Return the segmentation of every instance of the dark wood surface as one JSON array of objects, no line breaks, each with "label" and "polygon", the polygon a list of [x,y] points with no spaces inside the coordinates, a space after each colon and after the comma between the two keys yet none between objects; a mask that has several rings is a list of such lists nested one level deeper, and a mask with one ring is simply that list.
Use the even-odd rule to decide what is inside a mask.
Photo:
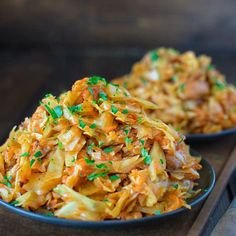
[{"label": "dark wood surface", "polygon": [[38,1],[26,0],[0,0],[0,42],[3,46],[10,45],[13,47],[23,46],[28,47],[33,46],[50,48],[59,47],[66,47],[79,48],[104,47],[108,48],[115,47],[153,48],[155,46],[163,46],[210,49],[222,48],[229,50],[236,49],[236,26],[235,22],[236,0],[199,0],[195,1],[183,0],[167,0],[163,1],[153,0],[121,0],[117,1],[101,0],[60,0],[54,1],[42,0]]},{"label": "dark wood surface", "polygon": [[[134,61],[141,57],[143,50],[114,49],[113,51],[99,50],[64,51],[50,52],[42,51],[38,52],[26,51],[18,52],[12,51],[3,51],[0,55],[1,64],[0,67],[0,106],[3,108],[1,112],[0,120],[2,142],[14,124],[18,124],[26,115],[30,115],[38,104],[40,98],[49,91],[56,95],[69,88],[75,80],[87,75],[99,74],[108,78],[114,77],[127,72]],[[213,204],[203,205],[202,204],[183,214],[165,221],[157,222],[153,224],[122,229],[97,230],[64,228],[34,221],[14,214],[0,207],[0,228],[4,235],[41,235],[42,231],[46,235],[97,235],[142,235],[146,234],[151,235],[186,235],[193,226],[195,231],[190,235],[197,235],[202,230],[205,223],[208,223],[206,219],[211,219],[212,215],[203,214],[207,209],[211,214],[218,203],[218,200],[223,193],[230,174],[227,170],[232,171],[232,159],[235,153],[231,155],[235,145],[235,135],[211,142],[192,145],[194,149],[200,152],[212,165],[216,171],[218,180],[214,194],[217,198]],[[216,58],[215,63],[227,74],[230,81],[234,82],[233,78],[236,71],[234,68],[236,57],[231,54],[213,51],[208,53]],[[226,197],[221,206],[227,208],[231,198],[226,191]],[[231,157],[231,165],[226,163]],[[194,225],[199,219],[200,215],[200,224]],[[210,231],[206,229],[203,233],[203,235],[209,235],[204,233]]]}]

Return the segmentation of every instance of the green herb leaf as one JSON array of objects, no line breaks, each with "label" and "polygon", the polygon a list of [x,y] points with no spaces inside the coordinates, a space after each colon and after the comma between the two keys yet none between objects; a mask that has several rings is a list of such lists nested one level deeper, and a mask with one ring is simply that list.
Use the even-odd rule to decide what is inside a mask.
[{"label": "green herb leaf", "polygon": [[79,120],[79,125],[82,129],[85,128],[86,124],[81,120]]},{"label": "green herb leaf", "polygon": [[32,167],[35,162],[35,159],[31,159],[30,163],[30,167]]},{"label": "green herb leaf", "polygon": [[113,175],[109,176],[109,178],[112,182],[113,181],[120,179],[121,178],[117,175]]},{"label": "green herb leaf", "polygon": [[180,186],[176,183],[172,185],[174,187],[172,188],[178,189],[178,186]]},{"label": "green herb leaf", "polygon": [[9,203],[14,206],[19,204],[20,202],[17,200],[15,200]]},{"label": "green herb leaf", "polygon": [[126,81],[124,81],[122,85],[123,85],[124,88],[127,88],[128,82]]},{"label": "green herb leaf", "polygon": [[113,151],[113,147],[107,147],[102,150],[106,153],[109,153]]},{"label": "green herb leaf", "polygon": [[111,111],[114,115],[115,114],[119,111],[113,104],[111,107]]},{"label": "green herb leaf", "polygon": [[180,92],[184,92],[186,86],[185,83],[183,83],[179,85],[179,90]]},{"label": "green herb leaf", "polygon": [[216,80],[214,86],[215,84],[216,89],[220,90],[224,90],[226,86],[225,85],[224,83],[218,80]]},{"label": "green herb leaf", "polygon": [[160,159],[160,163],[163,165],[164,164],[164,160],[162,159]]},{"label": "green herb leaf", "polygon": [[150,58],[152,62],[153,60],[153,62],[158,60],[159,57],[156,51],[152,51],[151,53],[150,51]]},{"label": "green herb leaf", "polygon": [[88,145],[87,150],[88,153],[92,151],[92,149],[95,145],[96,144],[92,143]]},{"label": "green herb leaf", "polygon": [[209,65],[207,68],[209,71],[215,69],[215,66],[213,65]]},{"label": "green herb leaf", "polygon": [[153,213],[156,215],[161,215],[161,211],[159,210],[157,210]]},{"label": "green herb leaf", "polygon": [[145,142],[142,138],[141,140],[138,141],[143,145],[145,144]]},{"label": "green herb leaf", "polygon": [[127,137],[125,137],[125,142],[127,146],[130,142],[131,144],[133,140]]},{"label": "green herb leaf", "polygon": [[71,111],[70,112],[74,114],[75,113],[81,112],[82,110],[82,106],[84,105],[81,104],[77,104],[79,105],[75,105],[67,108]]},{"label": "green herb leaf", "polygon": [[47,98],[53,96],[51,93],[47,93],[49,94],[45,94],[44,97],[45,98]]},{"label": "green herb leaf", "polygon": [[54,109],[55,112],[57,116],[57,118],[60,118],[63,114],[62,106],[56,106]]},{"label": "green herb leaf", "polygon": [[105,172],[101,173],[94,173],[90,174],[87,178],[89,181],[93,181],[95,179],[99,177],[103,177],[107,176],[107,173],[109,172]]},{"label": "green herb leaf", "polygon": [[122,112],[122,114],[128,114],[129,110],[128,112],[128,109],[124,109]]},{"label": "green herb leaf", "polygon": [[57,119],[57,115],[55,111],[48,106],[47,104],[43,104],[43,105],[47,111],[52,117],[53,119]]},{"label": "green herb leaf", "polygon": [[140,125],[142,122],[142,117],[138,117],[138,118],[137,120]]},{"label": "green herb leaf", "polygon": [[94,92],[92,88],[90,87],[88,87],[88,89],[92,96],[94,93]]},{"label": "green herb leaf", "polygon": [[92,85],[96,85],[99,81],[103,82],[107,84],[107,82],[105,78],[98,76],[93,76],[89,78],[87,84]]},{"label": "green herb leaf", "polygon": [[40,157],[43,155],[41,151],[37,151],[34,155],[34,157],[37,157],[35,158]]},{"label": "green herb leaf", "polygon": [[174,82],[176,82],[178,79],[178,77],[176,76],[174,76],[170,79]]},{"label": "green herb leaf", "polygon": [[129,129],[124,129],[125,134],[128,135],[129,131]]},{"label": "green herb leaf", "polygon": [[150,155],[149,155],[147,150],[145,148],[141,148],[141,154],[144,158],[144,162],[147,166],[148,165],[150,164],[152,160]]},{"label": "green herb leaf", "polygon": [[90,125],[91,130],[92,129],[96,128],[96,124],[94,123]]},{"label": "green herb leaf", "polygon": [[107,94],[103,91],[101,91],[99,92],[99,96],[102,100],[106,101],[108,98]]},{"label": "green herb leaf", "polygon": [[54,213],[52,212],[48,212],[44,214],[45,216],[52,217],[54,216]]},{"label": "green herb leaf", "polygon": [[86,156],[84,159],[88,165],[90,165],[94,164],[95,160],[88,159]]},{"label": "green herb leaf", "polygon": [[24,153],[19,156],[22,157],[26,157],[30,156],[30,153],[28,152],[24,152]]},{"label": "green herb leaf", "polygon": [[104,142],[103,141],[99,141],[98,146],[100,149],[104,144]]},{"label": "green herb leaf", "polygon": [[63,149],[63,145],[61,141],[58,141],[58,146],[61,151]]},{"label": "green herb leaf", "polygon": [[103,163],[99,164],[97,164],[96,167],[100,169],[104,169],[109,168]]}]

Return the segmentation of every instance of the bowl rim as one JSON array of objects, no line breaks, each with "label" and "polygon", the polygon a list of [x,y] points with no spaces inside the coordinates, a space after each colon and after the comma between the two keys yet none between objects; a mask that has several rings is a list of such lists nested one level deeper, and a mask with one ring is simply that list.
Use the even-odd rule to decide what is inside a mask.
[{"label": "bowl rim", "polygon": [[221,136],[228,135],[235,133],[236,133],[236,127],[234,127],[232,128],[226,129],[219,132],[211,133],[205,133],[207,134],[202,133],[190,134],[185,134],[186,139],[187,141],[192,140],[201,140],[201,139],[203,140],[221,137]]},{"label": "bowl rim", "polygon": [[[95,221],[88,221],[74,220],[45,215],[26,210],[20,207],[16,207],[0,199],[0,206],[4,207],[8,210],[19,215],[30,218],[31,219],[40,221],[46,223],[63,226],[69,227],[84,228],[100,228],[107,227],[124,226],[142,223],[149,222],[176,215],[177,214],[188,211],[189,209],[183,207],[176,210],[158,215],[148,216],[142,218],[127,220],[117,220]],[[192,208],[204,200],[210,193],[214,187],[216,179],[215,171],[208,161],[202,158],[201,161],[202,166],[209,172],[210,180],[208,184],[207,189],[202,190],[201,193],[196,196],[191,202],[191,199],[188,203]],[[191,150],[192,153],[199,154],[193,150]]]}]

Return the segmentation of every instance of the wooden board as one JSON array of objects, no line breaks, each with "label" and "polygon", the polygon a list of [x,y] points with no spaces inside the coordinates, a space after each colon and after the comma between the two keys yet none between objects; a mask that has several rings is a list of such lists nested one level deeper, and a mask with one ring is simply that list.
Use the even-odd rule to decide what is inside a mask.
[{"label": "wooden board", "polygon": [[[19,123],[25,115],[29,114],[34,110],[43,94],[50,92],[57,94],[69,88],[75,80],[87,75],[97,74],[111,78],[120,74],[126,73],[133,62],[141,56],[140,50],[136,51],[123,49],[122,51],[106,52],[105,50],[67,52],[47,53],[4,53],[1,58],[2,62],[0,69],[1,80],[0,87],[0,104],[5,112],[0,115],[0,126],[2,133],[6,134],[14,123]],[[42,232],[46,235],[61,235],[65,236],[78,235],[115,235],[131,235],[140,236],[145,234],[150,235],[186,235],[192,227],[192,233],[200,232],[209,217],[209,213],[213,211],[221,194],[224,190],[226,184],[233,166],[232,157],[235,153],[231,154],[235,144],[235,136],[231,136],[212,142],[193,145],[193,148],[200,152],[212,165],[216,171],[217,175],[217,184],[213,194],[209,199],[218,198],[210,205],[208,200],[203,207],[201,204],[190,211],[171,219],[144,226],[138,226],[124,229],[94,230],[85,229],[85,230],[60,227],[34,221],[11,213],[1,207],[0,210],[0,225],[1,231],[6,235],[28,235],[41,236]],[[233,57],[234,60],[228,61],[227,65],[221,64],[228,68],[236,61],[236,57]],[[222,55],[216,60],[224,61],[226,55]],[[228,70],[229,76],[233,75],[236,71]]]}]

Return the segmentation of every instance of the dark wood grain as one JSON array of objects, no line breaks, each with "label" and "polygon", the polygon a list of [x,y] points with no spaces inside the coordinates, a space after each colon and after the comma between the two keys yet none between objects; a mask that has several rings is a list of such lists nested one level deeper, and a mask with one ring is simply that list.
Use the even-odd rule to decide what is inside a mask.
[{"label": "dark wood grain", "polygon": [[65,48],[70,47],[74,48],[93,47],[135,47],[152,48],[156,46],[166,46],[190,48],[215,48],[213,49],[222,48],[229,50],[236,49],[236,27],[235,20],[236,2],[233,0],[220,0],[210,1],[200,0],[196,1],[182,0],[173,1],[169,0],[162,1],[150,0],[145,1],[141,0],[122,0],[118,1],[96,0],[60,0],[54,1],[42,0],[38,1],[22,0],[0,0],[0,44],[5,47],[10,45],[10,47],[43,47],[50,48],[61,47]]},{"label": "dark wood grain", "polygon": [[215,187],[205,203],[200,213],[194,223],[189,232],[189,236],[195,236],[200,235],[204,228],[209,218],[214,210],[216,205],[220,198],[228,182],[230,177],[234,171],[236,167],[236,148],[234,148],[234,149],[228,158],[227,163],[226,161],[224,165],[223,163],[223,168],[217,180]]}]

